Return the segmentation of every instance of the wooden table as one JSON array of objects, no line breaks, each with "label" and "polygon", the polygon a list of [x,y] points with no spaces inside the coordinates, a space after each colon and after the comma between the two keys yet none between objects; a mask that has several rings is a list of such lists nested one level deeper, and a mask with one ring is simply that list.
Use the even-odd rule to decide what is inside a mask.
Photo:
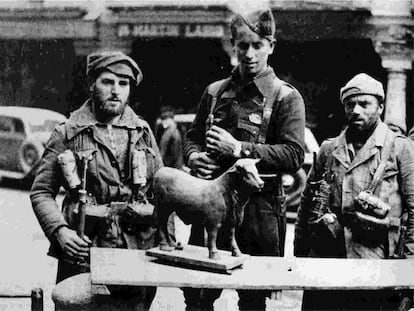
[{"label": "wooden table", "polygon": [[243,268],[235,271],[230,275],[216,273],[185,268],[166,264],[157,259],[147,256],[144,251],[134,250],[99,248],[91,248],[91,279],[92,285],[119,285],[142,286],[179,287],[208,288],[292,290],[303,289],[342,289],[357,290],[386,288],[401,289],[414,289],[414,260],[384,260],[350,259],[292,258],[264,257],[250,256],[244,263]]}]

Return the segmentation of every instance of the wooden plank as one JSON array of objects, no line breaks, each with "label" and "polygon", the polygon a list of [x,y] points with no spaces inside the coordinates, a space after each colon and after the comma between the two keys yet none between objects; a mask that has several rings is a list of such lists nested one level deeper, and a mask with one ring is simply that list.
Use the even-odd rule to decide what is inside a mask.
[{"label": "wooden plank", "polygon": [[182,250],[164,251],[161,250],[157,247],[147,250],[146,254],[169,262],[184,265],[209,269],[212,271],[231,273],[233,269],[242,265],[245,260],[250,256],[246,255],[243,255],[239,257],[233,257],[230,251],[219,250],[220,259],[214,260],[208,258],[208,248],[191,245],[185,245]]},{"label": "wooden plank", "polygon": [[397,289],[414,289],[414,260],[384,260],[350,259],[292,258],[266,257],[251,256],[243,262],[243,269],[237,269],[230,275],[209,272],[189,269],[164,264],[157,259],[145,255],[145,251],[118,249],[91,248],[91,278],[92,284],[111,285],[180,287],[208,288],[293,290],[300,289],[344,289],[355,290],[388,288]]}]

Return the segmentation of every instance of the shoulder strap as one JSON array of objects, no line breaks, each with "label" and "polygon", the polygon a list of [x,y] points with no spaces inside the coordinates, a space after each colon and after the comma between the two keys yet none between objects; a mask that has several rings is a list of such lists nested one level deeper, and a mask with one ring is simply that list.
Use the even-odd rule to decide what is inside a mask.
[{"label": "shoulder strap", "polygon": [[[373,194],[382,177],[385,170],[386,164],[386,163],[391,153],[391,152],[393,145],[395,136],[394,136],[389,132],[387,132],[384,146],[381,152],[381,161],[375,172],[372,180],[367,190],[372,192]],[[392,137],[389,136],[391,135]]]},{"label": "shoulder strap", "polygon": [[264,104],[262,122],[259,131],[259,135],[257,141],[258,143],[263,144],[265,143],[268,128],[270,121],[271,116],[273,111],[274,103],[281,100],[280,92],[281,88],[284,83],[283,81],[277,78],[273,80],[274,82],[274,90],[272,94],[267,98],[264,99]]},{"label": "shoulder strap", "polygon": [[210,112],[211,116],[213,114],[217,100],[222,94],[229,83],[232,77],[228,77],[228,78],[217,81],[209,85],[207,89],[208,94],[211,95],[212,99],[211,98]]}]

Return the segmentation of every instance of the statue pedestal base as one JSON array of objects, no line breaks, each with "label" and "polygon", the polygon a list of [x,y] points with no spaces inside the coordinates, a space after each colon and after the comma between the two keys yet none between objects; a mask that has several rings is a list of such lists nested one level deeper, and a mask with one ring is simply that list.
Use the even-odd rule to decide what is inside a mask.
[{"label": "statue pedestal base", "polygon": [[147,250],[146,255],[152,256],[162,260],[165,263],[173,265],[179,265],[197,269],[206,270],[212,272],[231,274],[234,269],[241,268],[243,263],[250,256],[244,254],[239,257],[232,256],[230,251],[219,250],[218,254],[221,257],[217,260],[209,259],[208,255],[209,253],[207,247],[203,247],[191,245],[184,245],[182,250],[177,249],[170,251],[165,251],[161,250],[157,247]]}]

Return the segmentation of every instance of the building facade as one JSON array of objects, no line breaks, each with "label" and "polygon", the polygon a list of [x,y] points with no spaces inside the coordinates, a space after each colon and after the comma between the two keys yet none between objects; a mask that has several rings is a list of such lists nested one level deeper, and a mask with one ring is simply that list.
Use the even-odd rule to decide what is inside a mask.
[{"label": "building facade", "polygon": [[[0,7],[0,36],[3,52],[0,61],[6,69],[0,76],[0,105],[12,104],[44,107],[67,113],[77,107],[86,97],[84,70],[85,56],[95,49],[120,49],[133,57],[143,69],[144,81],[132,98],[131,106],[150,120],[154,120],[161,105],[172,105],[182,112],[194,112],[204,87],[210,82],[228,75],[236,63],[229,37],[228,22],[237,6],[237,1],[217,0],[194,1],[141,0],[137,1],[70,1],[70,5],[49,1],[29,1],[17,7]],[[339,98],[339,88],[354,75],[360,72],[367,72],[383,82],[387,90],[385,117],[400,120],[410,128],[414,122],[413,59],[414,3],[410,0],[345,0],[341,1],[271,0],[263,1],[274,13],[277,25],[277,41],[275,51],[270,61],[279,76],[296,86],[305,97],[308,125],[320,140],[337,134],[341,129],[344,117]]]}]

